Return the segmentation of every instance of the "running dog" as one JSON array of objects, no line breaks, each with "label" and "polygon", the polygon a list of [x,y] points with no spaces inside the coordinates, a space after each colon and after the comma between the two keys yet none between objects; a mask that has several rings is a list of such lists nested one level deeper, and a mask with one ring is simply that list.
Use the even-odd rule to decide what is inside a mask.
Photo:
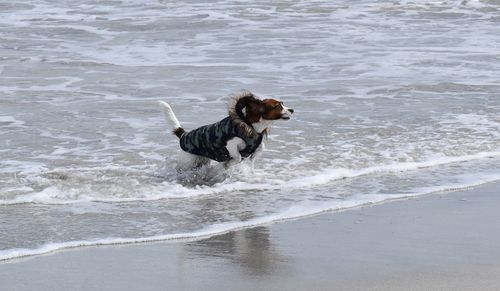
[{"label": "running dog", "polygon": [[188,157],[181,166],[181,170],[185,170],[197,168],[207,164],[212,160],[219,162],[227,169],[236,164],[240,163],[243,159],[248,158],[253,162],[255,158],[263,149],[263,138],[268,132],[271,125],[277,120],[289,120],[294,110],[285,106],[281,101],[274,99],[266,99],[262,100],[249,91],[245,91],[233,96],[228,107],[228,116],[216,123],[203,126],[187,132],[180,124],[171,107],[167,102],[159,101],[164,110],[165,116],[173,128],[172,132],[180,139],[180,148],[187,153]]}]

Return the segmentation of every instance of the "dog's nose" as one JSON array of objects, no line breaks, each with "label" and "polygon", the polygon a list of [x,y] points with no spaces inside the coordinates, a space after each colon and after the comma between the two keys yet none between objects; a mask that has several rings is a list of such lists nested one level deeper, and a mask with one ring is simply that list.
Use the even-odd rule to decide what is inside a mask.
[{"label": "dog's nose", "polygon": [[290,109],[292,108],[288,109],[288,110],[292,115],[294,113],[294,109]]}]

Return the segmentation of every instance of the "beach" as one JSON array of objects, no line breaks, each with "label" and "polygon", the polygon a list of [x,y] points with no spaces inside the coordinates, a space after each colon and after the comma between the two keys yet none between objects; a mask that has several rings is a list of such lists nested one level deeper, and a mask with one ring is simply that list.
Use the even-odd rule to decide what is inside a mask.
[{"label": "beach", "polygon": [[[0,290],[9,290],[333,290],[496,289],[499,263],[498,194],[500,179],[500,33],[500,2],[487,0],[409,0],[255,1],[218,0],[210,1],[125,0],[113,1],[75,0],[0,0]],[[267,114],[269,108],[250,117],[250,102],[243,107],[237,117],[263,134],[262,151],[227,169],[213,160],[210,164],[185,170],[186,158],[179,140],[162,111],[159,101],[168,103],[187,134],[206,125],[215,124],[231,115],[234,97],[248,90],[263,105],[274,99],[294,111],[290,119]],[[234,135],[225,134],[215,144],[223,155]]]},{"label": "beach", "polygon": [[497,290],[500,285],[500,213],[498,207],[500,200],[500,183],[491,183],[464,191],[437,193],[413,199],[400,200],[338,212],[331,212],[301,219],[240,230],[196,241],[76,248],[28,258],[6,261],[0,264],[0,278],[3,290],[256,290]]},{"label": "beach", "polygon": [[[50,0],[7,2],[0,0],[0,234],[0,261],[74,247],[203,238],[231,231],[376,203],[474,187],[489,182],[500,181],[500,90],[498,61],[500,6],[496,1],[343,1],[254,2],[243,6],[240,1],[222,0],[212,3],[195,0],[192,4],[159,0],[133,1]],[[232,98],[246,88],[259,99],[276,99],[295,110],[291,119],[270,121],[262,153],[253,162],[246,160],[226,171],[214,161],[206,167],[178,172],[184,156],[177,137],[173,133],[157,101],[168,102],[186,132],[227,118]]]}]

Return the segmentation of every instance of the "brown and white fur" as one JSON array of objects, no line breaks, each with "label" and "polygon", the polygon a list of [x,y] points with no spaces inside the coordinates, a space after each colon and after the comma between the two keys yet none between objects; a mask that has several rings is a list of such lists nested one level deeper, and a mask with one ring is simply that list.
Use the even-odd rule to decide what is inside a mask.
[{"label": "brown and white fur", "polygon": [[[250,92],[245,90],[239,94],[232,96],[231,101],[228,107],[228,113],[231,118],[238,123],[241,128],[249,134],[259,133],[263,133],[267,135],[272,124],[278,120],[289,120],[294,110],[285,106],[281,101],[274,99],[266,99],[262,100],[258,98]],[[245,141],[239,137],[233,137],[227,141],[226,147],[231,157],[229,161],[222,163],[226,169],[243,161],[240,153],[246,146]],[[178,167],[178,170],[189,170],[209,163],[210,159],[192,154],[182,151],[186,156]],[[172,131],[179,139],[185,131],[178,120],[169,104],[161,101],[159,101],[164,110],[165,116],[172,127]],[[263,141],[256,151],[250,157],[253,166],[254,159],[261,153],[264,147]]]}]

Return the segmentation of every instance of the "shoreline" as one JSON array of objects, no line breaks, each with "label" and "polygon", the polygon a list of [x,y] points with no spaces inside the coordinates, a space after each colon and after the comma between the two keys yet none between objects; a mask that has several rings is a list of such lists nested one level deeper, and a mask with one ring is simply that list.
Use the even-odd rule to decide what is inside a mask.
[{"label": "shoreline", "polygon": [[5,263],[15,263],[20,260],[28,259],[39,256],[48,255],[62,251],[70,251],[75,249],[93,247],[114,246],[157,243],[184,243],[201,240],[228,233],[258,227],[264,227],[317,216],[327,214],[331,214],[395,202],[422,198],[431,195],[445,195],[451,193],[472,190],[479,187],[484,187],[489,184],[500,184],[499,180],[495,178],[494,180],[486,179],[479,182],[468,185],[450,185],[432,188],[427,192],[404,195],[397,195],[393,198],[377,199],[369,199],[367,195],[366,201],[362,202],[358,205],[353,205],[351,201],[345,201],[345,203],[329,207],[324,206],[303,212],[289,214],[290,210],[264,217],[255,218],[248,221],[223,223],[214,225],[191,232],[187,233],[177,233],[138,238],[123,238],[117,237],[105,238],[94,240],[85,240],[54,243],[47,243],[42,245],[35,249],[19,248],[4,251],[0,250],[0,264]]},{"label": "shoreline", "polygon": [[46,254],[0,262],[0,279],[9,290],[49,289],[53,290],[124,289],[155,290],[169,288],[178,290],[209,289],[230,289],[249,290],[256,288],[275,290],[299,290],[303,289],[324,290],[335,288],[354,290],[376,290],[405,289],[424,290],[438,286],[442,289],[471,289],[466,286],[488,291],[500,285],[500,224],[500,216],[495,206],[500,204],[500,182],[492,182],[463,191],[438,193],[314,215],[302,218],[232,231],[200,240],[158,242],[67,249]]}]

